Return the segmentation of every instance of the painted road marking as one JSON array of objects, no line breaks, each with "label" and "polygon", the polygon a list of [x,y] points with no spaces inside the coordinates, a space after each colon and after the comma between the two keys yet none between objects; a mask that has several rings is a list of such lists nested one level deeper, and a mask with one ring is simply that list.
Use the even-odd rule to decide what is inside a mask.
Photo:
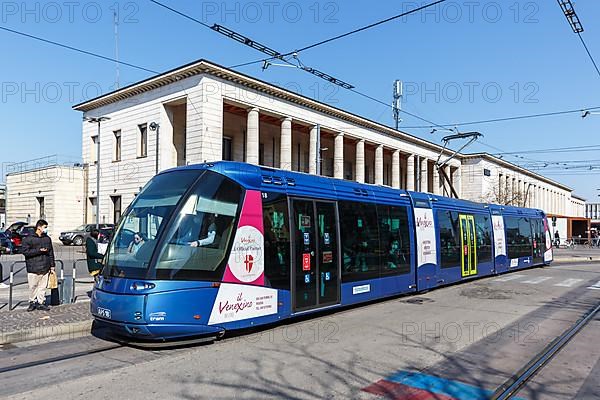
[{"label": "painted road marking", "polygon": [[504,282],[522,278],[526,276],[526,275],[513,274],[509,274],[499,278],[493,280],[496,282]]},{"label": "painted road marking", "polygon": [[579,279],[571,278],[572,279],[567,279],[561,282],[554,285],[554,286],[565,287],[571,287],[580,282],[584,280],[583,279]]},{"label": "painted road marking", "polygon": [[591,286],[587,287],[587,289],[598,290],[600,290],[600,281],[597,282],[597,283]]},{"label": "painted road marking", "polygon": [[447,379],[421,373],[404,371],[398,371],[398,372],[384,379],[378,381],[362,389],[363,391],[390,399],[397,400],[405,399],[418,400],[434,399],[443,400],[466,400],[490,398],[493,392],[484,388],[467,384],[462,382]]},{"label": "painted road marking", "polygon": [[528,284],[538,284],[547,280],[551,279],[551,277],[536,277],[538,278],[533,278],[526,281],[521,282],[523,283]]}]

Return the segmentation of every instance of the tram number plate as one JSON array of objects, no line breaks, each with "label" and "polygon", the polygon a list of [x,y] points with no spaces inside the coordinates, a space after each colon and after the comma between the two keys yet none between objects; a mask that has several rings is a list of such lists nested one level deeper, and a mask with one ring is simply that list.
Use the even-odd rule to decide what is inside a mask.
[{"label": "tram number plate", "polygon": [[110,319],[111,317],[111,311],[112,310],[99,307],[97,309],[97,315],[103,318]]}]

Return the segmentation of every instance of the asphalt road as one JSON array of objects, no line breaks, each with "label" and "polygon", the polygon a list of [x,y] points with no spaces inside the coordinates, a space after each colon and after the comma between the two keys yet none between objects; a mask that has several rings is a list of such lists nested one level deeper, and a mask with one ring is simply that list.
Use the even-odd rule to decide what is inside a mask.
[{"label": "asphalt road", "polygon": [[[600,300],[600,263],[585,263],[538,268],[448,287],[409,297],[401,297],[231,337],[212,344],[162,351],[147,351],[124,347],[86,355],[79,352],[103,348],[110,344],[94,337],[77,338],[62,342],[25,344],[19,347],[0,350],[0,368],[62,355],[80,353],[78,357],[0,374],[1,393],[12,399],[65,398],[107,399],[119,398],[240,399],[287,398],[296,399],[369,399],[386,398],[403,399],[425,384],[453,393],[453,398],[485,398]],[[599,320],[595,319],[557,355],[517,396],[524,399],[543,399],[600,398],[597,385],[600,380]]]}]

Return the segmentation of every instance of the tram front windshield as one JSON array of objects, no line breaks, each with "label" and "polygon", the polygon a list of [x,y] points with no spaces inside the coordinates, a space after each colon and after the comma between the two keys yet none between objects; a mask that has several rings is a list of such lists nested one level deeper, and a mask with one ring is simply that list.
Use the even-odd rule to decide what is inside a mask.
[{"label": "tram front windshield", "polygon": [[231,237],[243,191],[238,184],[219,174],[209,171],[198,171],[187,170],[172,172],[156,176],[136,198],[123,216],[110,247],[106,260],[105,274],[112,276],[140,279],[146,278],[167,279],[217,280],[221,278],[226,253]]}]

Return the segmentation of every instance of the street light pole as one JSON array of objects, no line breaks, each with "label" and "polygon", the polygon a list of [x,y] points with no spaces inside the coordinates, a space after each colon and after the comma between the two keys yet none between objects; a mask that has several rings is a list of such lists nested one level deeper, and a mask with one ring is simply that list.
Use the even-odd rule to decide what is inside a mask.
[{"label": "street light pole", "polygon": [[96,219],[96,229],[99,229],[100,221],[100,163],[100,142],[101,122],[111,119],[108,117],[84,117],[84,120],[90,123],[96,123],[97,125],[96,155]]}]

